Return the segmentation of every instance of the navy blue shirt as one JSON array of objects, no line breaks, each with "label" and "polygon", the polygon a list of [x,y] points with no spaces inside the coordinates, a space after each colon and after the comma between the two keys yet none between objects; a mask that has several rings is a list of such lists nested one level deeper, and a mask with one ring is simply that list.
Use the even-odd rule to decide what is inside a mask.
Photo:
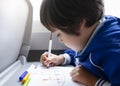
[{"label": "navy blue shirt", "polygon": [[[112,16],[104,16],[103,21],[95,30],[89,40],[84,49],[79,53],[78,54],[79,59],[80,63],[83,67],[97,76],[97,77],[102,78],[110,82],[112,86],[120,86],[120,19],[116,17]],[[75,51],[69,49],[64,52],[67,53],[70,55],[71,59],[71,64],[75,65],[74,64],[75,58],[74,59],[75,53]]]}]

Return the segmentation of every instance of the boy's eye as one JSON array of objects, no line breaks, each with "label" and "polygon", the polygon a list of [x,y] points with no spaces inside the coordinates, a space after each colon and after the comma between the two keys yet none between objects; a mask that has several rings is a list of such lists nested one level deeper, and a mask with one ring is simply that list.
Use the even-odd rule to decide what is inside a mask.
[{"label": "boy's eye", "polygon": [[57,34],[57,37],[61,36],[59,35],[61,34]]}]

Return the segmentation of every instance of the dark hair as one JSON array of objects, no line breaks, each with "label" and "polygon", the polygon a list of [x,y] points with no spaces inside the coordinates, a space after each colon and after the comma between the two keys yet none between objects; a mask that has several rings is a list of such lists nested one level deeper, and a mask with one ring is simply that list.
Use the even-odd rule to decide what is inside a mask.
[{"label": "dark hair", "polygon": [[86,21],[86,22],[85,26],[88,27],[92,26],[94,24],[99,20],[100,20],[104,13],[104,6],[102,0],[43,0],[41,7],[40,15],[40,19],[43,25],[48,29],[52,31],[52,27],[53,27],[57,28],[66,33],[71,34],[77,34],[75,35],[79,34],[77,32],[78,28],[82,22],[84,18]]}]

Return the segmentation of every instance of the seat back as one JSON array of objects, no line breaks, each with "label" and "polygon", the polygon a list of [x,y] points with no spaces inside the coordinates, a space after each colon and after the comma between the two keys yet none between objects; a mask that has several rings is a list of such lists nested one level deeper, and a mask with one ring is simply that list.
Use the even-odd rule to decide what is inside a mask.
[{"label": "seat back", "polygon": [[[25,32],[26,34],[26,29],[28,29],[27,24],[29,23],[27,22],[32,23],[27,20],[29,20],[29,16],[28,18],[30,11],[29,13],[29,9],[28,0],[0,0],[0,73],[9,66],[17,60],[22,46],[25,41],[24,37],[26,37]],[[31,33],[30,31],[32,30],[30,30],[29,33]],[[31,29],[30,26],[29,28]]]}]

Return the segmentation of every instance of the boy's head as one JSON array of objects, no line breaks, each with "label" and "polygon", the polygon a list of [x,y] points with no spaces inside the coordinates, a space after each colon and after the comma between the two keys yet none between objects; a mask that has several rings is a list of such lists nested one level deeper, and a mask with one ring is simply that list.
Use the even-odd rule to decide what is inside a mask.
[{"label": "boy's head", "polygon": [[100,20],[104,13],[104,8],[103,1],[101,0],[43,0],[43,2],[41,6],[40,16],[42,24],[48,29],[52,31],[55,31],[51,28],[56,28],[68,34],[77,35],[78,35],[78,29],[81,25],[84,19],[86,22],[85,26],[88,27],[92,26],[94,24],[98,21]]}]

